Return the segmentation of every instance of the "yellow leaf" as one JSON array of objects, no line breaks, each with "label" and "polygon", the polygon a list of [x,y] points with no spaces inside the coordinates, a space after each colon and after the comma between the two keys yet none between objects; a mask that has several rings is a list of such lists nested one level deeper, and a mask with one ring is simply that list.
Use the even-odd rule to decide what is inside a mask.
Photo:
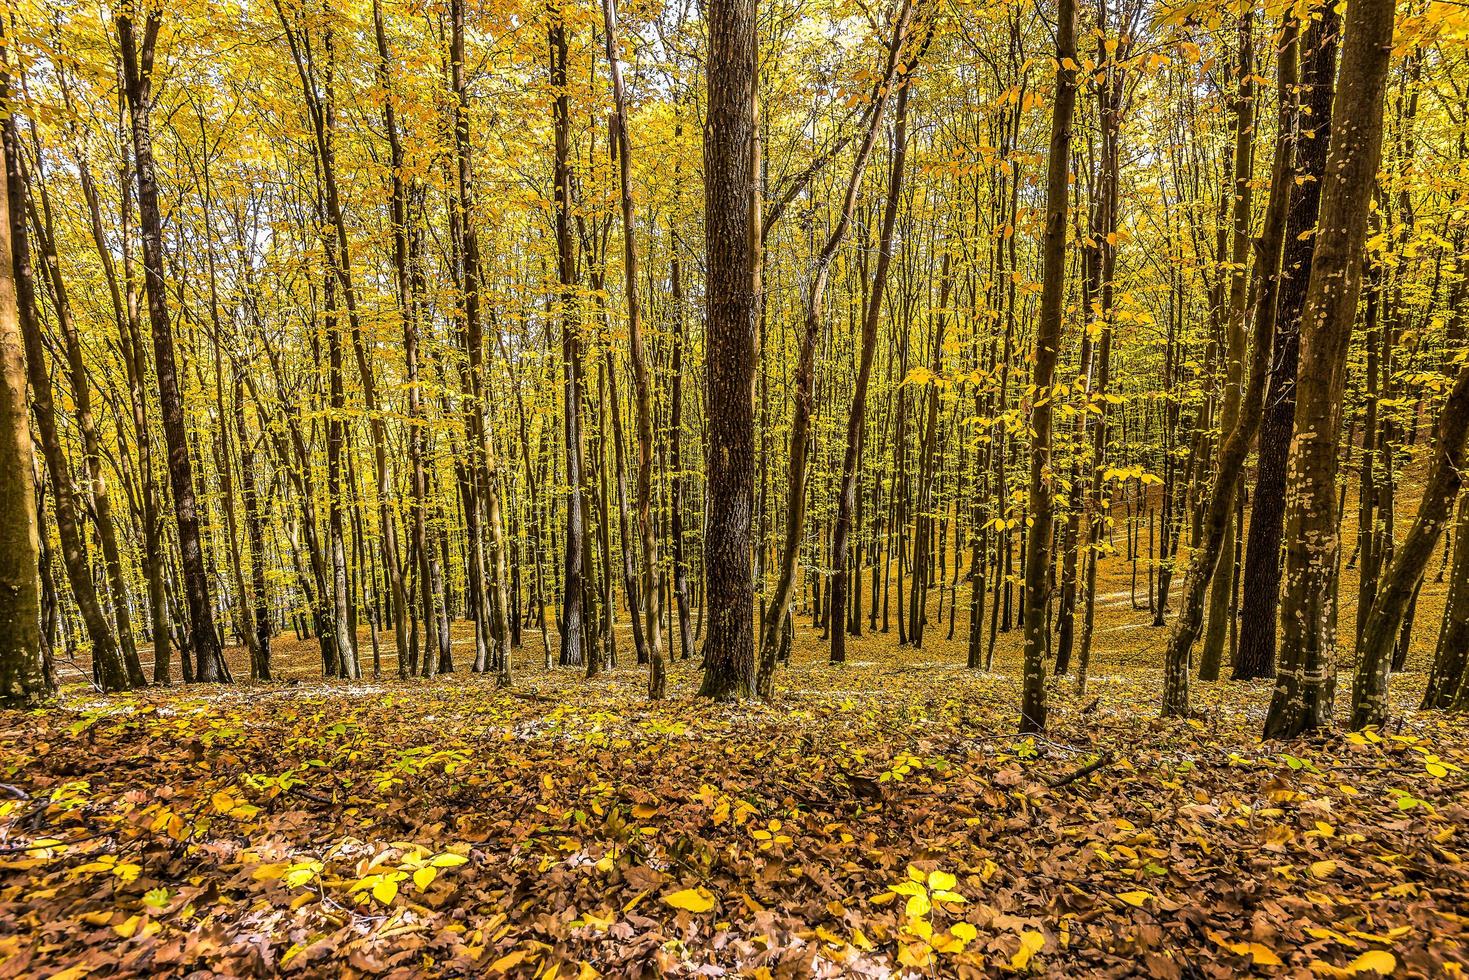
[{"label": "yellow leaf", "polygon": [[416,888],[421,892],[426,890],[436,878],[437,874],[437,869],[432,866],[426,866],[414,872],[413,877],[413,881]]},{"label": "yellow leaf", "polygon": [[1362,973],[1373,971],[1383,976],[1389,976],[1394,973],[1398,965],[1395,957],[1392,953],[1382,950],[1370,950],[1357,957],[1349,964],[1348,969],[1354,973]]},{"label": "yellow leaf", "polygon": [[903,944],[899,947],[898,961],[901,965],[924,971],[931,964],[933,959],[929,946],[919,943]]},{"label": "yellow leaf", "polygon": [[697,913],[707,912],[714,906],[715,900],[712,894],[706,889],[701,886],[696,888],[684,889],[662,897],[665,903],[675,908]]},{"label": "yellow leaf", "polygon": [[1312,875],[1319,878],[1324,878],[1333,874],[1337,871],[1339,866],[1337,862],[1333,860],[1322,860],[1311,863],[1310,870]]},{"label": "yellow leaf", "polygon": [[1128,904],[1137,907],[1142,907],[1147,900],[1153,897],[1152,893],[1144,890],[1138,890],[1120,893],[1116,897]]},{"label": "yellow leaf", "polygon": [[524,960],[527,954],[525,950],[515,950],[499,958],[490,965],[488,973],[492,975],[504,973],[518,965]]},{"label": "yellow leaf", "polygon": [[398,892],[398,882],[388,877],[380,877],[371,890],[373,897],[384,905],[391,904]]},{"label": "yellow leaf", "polygon": [[638,804],[633,808],[632,813],[635,818],[640,819],[647,819],[652,817],[659,811],[656,806],[649,804]]},{"label": "yellow leaf", "polygon": [[931,902],[926,894],[912,895],[906,903],[905,911],[908,918],[918,918],[926,915],[932,910]]},{"label": "yellow leaf", "polygon": [[1276,966],[1283,965],[1281,959],[1271,950],[1262,944],[1253,942],[1242,945],[1246,948],[1242,951],[1247,953],[1252,957],[1254,964],[1262,966]]},{"label": "yellow leaf", "polygon": [[1024,930],[1020,937],[1021,942],[1020,947],[1010,960],[1009,967],[1013,970],[1022,970],[1026,968],[1032,958],[1045,944],[1045,938],[1041,932],[1034,930]]},{"label": "yellow leaf", "polygon": [[430,863],[433,867],[440,868],[447,868],[459,866],[465,864],[469,858],[462,855],[451,853],[444,853],[435,856]]},{"label": "yellow leaf", "polygon": [[816,937],[820,939],[836,948],[840,948],[846,945],[844,941],[840,937],[830,930],[823,926],[818,925],[815,930]]},{"label": "yellow leaf", "polygon": [[237,804],[233,797],[226,791],[221,790],[215,793],[211,796],[211,801],[216,810],[222,813],[229,813]]},{"label": "yellow leaf", "polygon": [[955,876],[949,873],[935,870],[929,873],[927,877],[927,885],[930,890],[937,891],[953,890],[957,882]]},{"label": "yellow leaf", "polygon": [[1207,936],[1211,941],[1237,955],[1244,956],[1248,954],[1256,965],[1269,966],[1283,965],[1281,959],[1269,948],[1258,942],[1232,942],[1213,930],[1207,930]]}]

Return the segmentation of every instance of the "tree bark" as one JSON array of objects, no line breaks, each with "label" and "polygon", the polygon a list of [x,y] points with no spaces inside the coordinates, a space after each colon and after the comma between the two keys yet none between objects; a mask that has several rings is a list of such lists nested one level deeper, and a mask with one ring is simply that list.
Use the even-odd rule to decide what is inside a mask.
[{"label": "tree bark", "polygon": [[1023,661],[1023,687],[1020,726],[1022,732],[1043,732],[1047,721],[1045,649],[1048,632],[1046,618],[1054,504],[1054,474],[1051,470],[1053,383],[1061,337],[1062,310],[1066,279],[1066,240],[1072,129],[1076,98],[1076,0],[1058,0],[1056,39],[1056,79],[1048,154],[1044,235],[1041,254],[1042,284],[1034,350],[1033,397],[1029,420],[1031,431],[1028,508],[1032,523],[1026,536]]},{"label": "tree bark", "polygon": [[571,230],[571,195],[569,97],[566,92],[568,55],[564,20],[560,6],[554,6],[549,30],[550,78],[553,93],[555,229],[562,326],[563,388],[567,497],[560,663],[564,666],[582,666],[584,655],[597,656],[590,644],[584,644],[585,526],[583,488],[581,410],[583,384],[577,309],[575,260]]},{"label": "tree bark", "polygon": [[0,707],[28,709],[52,694],[43,665],[42,655],[39,527],[33,473],[33,452],[27,412],[25,357],[19,319],[12,241],[8,167],[0,167],[0,276]]},{"label": "tree bark", "polygon": [[125,94],[130,113],[143,261],[145,292],[153,341],[160,410],[167,449],[167,460],[174,505],[184,591],[189,618],[188,633],[195,666],[195,679],[204,683],[230,680],[220,647],[201,542],[193,466],[189,453],[185,414],[173,334],[166,303],[162,226],[152,145],[153,67],[156,42],[161,25],[161,13],[152,9],[146,14],[141,38],[137,38],[131,14],[123,13],[116,18],[122,58]]},{"label": "tree bark", "polygon": [[707,105],[703,138],[706,262],[705,411],[706,415],[704,576],[708,617],[700,695],[719,700],[747,698],[753,693],[755,668],[753,635],[754,589],[751,561],[751,519],[753,512],[755,331],[758,306],[759,178],[755,154],[758,71],[756,17],[758,0],[709,0],[706,8],[708,43],[706,66]]},{"label": "tree bark", "polygon": [[1258,441],[1258,461],[1244,563],[1241,620],[1251,626],[1242,631],[1239,654],[1232,673],[1235,679],[1246,680],[1272,676],[1275,664],[1287,455],[1294,426],[1296,376],[1299,360],[1300,320],[1311,270],[1315,239],[1313,234],[1319,210],[1329,138],[1340,15],[1335,4],[1323,3],[1314,12],[1300,41],[1304,97],[1297,115],[1295,182],[1286,228],[1271,370]]},{"label": "tree bark", "polygon": [[624,250],[624,284],[634,385],[638,447],[637,505],[639,539],[643,571],[643,598],[645,633],[650,659],[649,698],[662,699],[666,692],[666,668],[661,626],[662,609],[659,582],[656,530],[651,509],[653,437],[651,375],[643,332],[638,285],[639,262],[636,240],[635,211],[631,187],[632,153],[622,72],[615,0],[602,0],[607,55],[613,87],[619,167],[619,184]]},{"label": "tree bark", "polygon": [[[877,250],[877,257],[862,324],[858,371],[848,417],[846,447],[838,492],[837,511],[833,528],[831,563],[834,570],[830,599],[838,610],[846,609],[849,577],[847,557],[853,510],[856,503],[859,466],[863,447],[867,396],[888,272],[892,257],[894,229],[903,186],[907,149],[907,110],[912,76],[906,73],[900,84],[895,111],[889,184]],[[847,630],[838,622],[831,630],[830,662],[840,663],[846,660],[845,642]],[[946,252],[945,268],[951,259]]]},{"label": "tree bark", "polygon": [[1330,724],[1336,646],[1334,613],[1339,549],[1336,486],[1346,358],[1360,287],[1368,211],[1381,152],[1383,100],[1394,26],[1394,4],[1385,0],[1356,0],[1347,9],[1339,83],[1333,104],[1333,128],[1302,328],[1295,431],[1287,471],[1285,540],[1287,548],[1281,615],[1284,626],[1276,686],[1264,731],[1269,738],[1288,738]]},{"label": "tree bark", "polygon": [[1463,483],[1463,473],[1466,463],[1466,436],[1469,432],[1469,363],[1465,363],[1441,410],[1433,465],[1425,481],[1419,510],[1415,521],[1380,580],[1361,637],[1353,694],[1352,727],[1358,729],[1387,722],[1389,713],[1388,678],[1394,646],[1402,622]]}]

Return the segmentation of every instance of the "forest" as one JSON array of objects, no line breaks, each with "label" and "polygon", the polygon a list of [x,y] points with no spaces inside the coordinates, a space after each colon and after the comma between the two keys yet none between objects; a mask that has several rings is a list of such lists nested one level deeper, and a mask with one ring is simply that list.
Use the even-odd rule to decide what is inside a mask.
[{"label": "forest", "polygon": [[1469,967],[1469,5],[1453,0],[647,0],[12,0],[0,26],[0,977],[482,976],[536,977],[1455,977]]}]

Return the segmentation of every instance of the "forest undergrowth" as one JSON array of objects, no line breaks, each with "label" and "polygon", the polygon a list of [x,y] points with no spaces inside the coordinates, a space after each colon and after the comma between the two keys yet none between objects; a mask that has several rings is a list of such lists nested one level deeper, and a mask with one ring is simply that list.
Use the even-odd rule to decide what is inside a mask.
[{"label": "forest undergrowth", "polygon": [[1469,725],[1461,715],[1419,711],[1421,655],[1395,681],[1396,721],[1388,728],[1287,744],[1259,742],[1269,683],[1203,684],[1195,719],[1160,721],[1155,708],[1164,635],[1115,588],[1099,605],[1098,649],[1085,695],[1067,678],[1055,682],[1053,723],[1043,737],[1017,735],[1018,637],[1004,635],[992,673],[964,669],[961,644],[935,628],[925,650],[898,649],[891,635],[852,637],[849,664],[834,668],[807,620],[774,703],[717,706],[695,701],[696,662],[674,663],[666,702],[646,701],[643,673],[628,664],[589,682],[573,671],[544,671],[529,639],[514,689],[463,672],[431,681],[321,682],[313,643],[279,642],[285,682],[97,696],[75,687],[57,708],[1,715],[0,976],[183,975],[845,976],[1038,974],[1056,976],[1455,975],[1465,966]]}]

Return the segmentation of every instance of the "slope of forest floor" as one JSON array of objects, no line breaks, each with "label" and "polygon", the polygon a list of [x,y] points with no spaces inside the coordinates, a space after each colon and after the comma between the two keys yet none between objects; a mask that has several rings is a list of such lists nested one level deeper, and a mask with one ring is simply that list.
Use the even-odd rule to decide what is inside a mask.
[{"label": "slope of forest floor", "polygon": [[[806,627],[776,705],[715,706],[695,699],[696,665],[675,664],[669,701],[650,705],[634,667],[587,682],[575,672],[523,668],[513,691],[464,673],[431,681],[319,682],[179,688],[104,698],[73,688],[55,709],[0,717],[0,975],[224,975],[839,976],[1046,974],[1055,976],[1444,975],[1469,964],[1465,826],[1469,808],[1469,721],[1415,710],[1422,673],[1395,684],[1401,718],[1389,731],[1285,745],[1259,742],[1268,684],[1199,685],[1195,721],[1157,720],[1159,630],[1127,627],[1146,618],[1128,609],[1108,620],[1087,695],[1057,685],[1048,735],[1030,740],[1015,733],[1019,673],[1009,636],[991,674],[964,670],[956,641],[900,651],[889,634],[854,639],[846,667],[831,667]],[[317,663],[312,645],[281,641],[277,654],[287,674],[308,677]]]}]

